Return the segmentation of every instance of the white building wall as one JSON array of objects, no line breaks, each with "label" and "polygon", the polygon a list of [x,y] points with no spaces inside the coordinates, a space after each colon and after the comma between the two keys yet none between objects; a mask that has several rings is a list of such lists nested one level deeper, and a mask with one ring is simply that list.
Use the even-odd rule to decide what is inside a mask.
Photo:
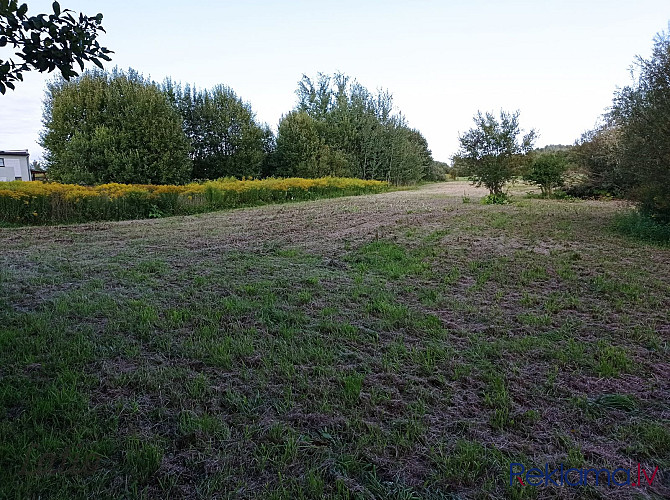
[{"label": "white building wall", "polygon": [[30,180],[29,160],[29,156],[0,155],[0,158],[3,160],[4,166],[0,166],[0,181],[11,181],[16,180],[16,178],[26,181]]}]

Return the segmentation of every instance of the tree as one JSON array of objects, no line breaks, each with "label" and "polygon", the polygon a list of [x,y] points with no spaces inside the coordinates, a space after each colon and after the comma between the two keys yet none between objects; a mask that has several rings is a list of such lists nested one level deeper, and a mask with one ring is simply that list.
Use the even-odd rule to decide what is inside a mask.
[{"label": "tree", "polygon": [[232,89],[223,85],[218,85],[210,90],[198,90],[187,85],[183,90],[180,86],[173,86],[168,80],[163,87],[181,113],[185,132],[191,143],[191,155],[193,162],[193,177],[199,179],[214,179],[227,176],[240,177],[259,177],[272,139],[272,134],[268,127],[257,123],[250,105],[241,100]]},{"label": "tree", "polygon": [[374,95],[354,80],[342,73],[331,77],[320,73],[315,80],[303,75],[297,89],[298,103],[295,110],[285,116],[279,126],[275,157],[276,175],[298,174],[311,176],[330,175],[349,175],[366,179],[384,180],[397,184],[405,184],[421,180],[431,173],[432,156],[425,139],[419,131],[409,128],[403,116],[399,113],[395,114],[391,93],[381,91]]},{"label": "tree", "polygon": [[670,223],[670,34],[660,33],[655,37],[651,58],[647,59],[638,56],[633,72],[634,83],[621,89],[615,95],[612,109],[609,117],[619,129],[621,146],[619,158],[623,169],[629,174],[633,188],[628,190],[628,194],[639,203],[640,208],[643,213],[663,223]]},{"label": "tree", "polygon": [[90,61],[99,67],[103,67],[101,61],[111,61],[109,54],[113,52],[100,45],[97,39],[99,32],[105,32],[102,23],[103,15],[99,13],[91,18],[80,13],[77,20],[69,9],[62,10],[58,2],[53,3],[53,14],[44,14],[28,17],[26,4],[19,5],[16,0],[0,0],[0,48],[8,46],[20,50],[14,53],[22,62],[0,59],[0,93],[4,94],[7,88],[14,89],[16,81],[23,81],[23,73],[35,69],[41,72],[59,69],[63,78],[68,80],[79,75],[73,68],[76,63],[83,70],[85,61]]},{"label": "tree", "polygon": [[634,181],[633,177],[629,171],[623,167],[621,160],[621,128],[611,123],[603,123],[584,133],[569,154],[573,162],[581,174],[582,180],[567,191],[571,194],[582,197],[599,196],[605,194],[616,196],[624,196],[633,187]]},{"label": "tree", "polygon": [[531,161],[523,176],[524,180],[535,184],[539,186],[544,196],[552,196],[554,188],[562,186],[564,182],[564,178],[568,164],[568,160],[565,154],[561,152],[544,152],[536,155]]},{"label": "tree", "polygon": [[347,160],[341,152],[330,148],[327,144],[320,130],[320,124],[304,111],[292,111],[282,118],[279,125],[277,137],[275,175],[286,177],[295,177],[316,178],[326,176],[345,176],[349,175]]},{"label": "tree", "polygon": [[191,163],[188,155],[189,143],[182,129],[182,120],[163,92],[155,85],[131,70],[127,74],[115,71],[111,74],[103,72],[89,72],[71,81],[59,80],[48,85],[43,115],[44,129],[41,136],[41,144],[46,150],[45,157],[49,178],[68,183],[96,184],[113,182],[128,183],[167,184],[187,182],[191,177]]},{"label": "tree", "polygon": [[477,187],[484,185],[489,190],[491,195],[501,195],[505,184],[516,176],[526,154],[530,151],[537,134],[534,129],[521,137],[522,131],[519,126],[519,111],[512,113],[506,112],[501,110],[499,122],[492,113],[483,114],[479,111],[474,117],[475,127],[459,137],[460,146],[457,156],[459,165],[465,166],[469,176]]}]

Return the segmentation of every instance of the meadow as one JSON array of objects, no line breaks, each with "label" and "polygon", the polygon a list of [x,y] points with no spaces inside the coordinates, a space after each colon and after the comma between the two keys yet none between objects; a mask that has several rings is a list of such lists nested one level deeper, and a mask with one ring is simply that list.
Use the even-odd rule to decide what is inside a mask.
[{"label": "meadow", "polygon": [[[461,181],[428,185],[417,189],[148,220],[0,229],[0,498],[253,498],[424,499],[475,498],[668,498],[670,494],[670,250],[624,237],[610,229],[623,204],[611,201],[568,201],[525,198],[520,186],[508,205],[483,205],[477,202],[486,193]],[[636,468],[659,469],[652,484],[631,488],[602,485],[567,487],[509,485],[510,463],[534,467]]]}]

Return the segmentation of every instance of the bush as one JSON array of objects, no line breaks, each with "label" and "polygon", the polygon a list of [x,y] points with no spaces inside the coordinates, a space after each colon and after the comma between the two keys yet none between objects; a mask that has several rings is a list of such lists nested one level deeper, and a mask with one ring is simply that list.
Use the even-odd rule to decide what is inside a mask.
[{"label": "bush", "polygon": [[490,194],[484,197],[481,203],[486,205],[499,204],[499,205],[508,204],[510,201],[509,196],[505,193],[498,193],[496,194]]},{"label": "bush", "polygon": [[565,173],[568,165],[568,161],[564,153],[557,152],[541,153],[534,157],[529,166],[524,173],[523,179],[540,187],[543,196],[552,196],[554,188],[560,187],[563,185]]},{"label": "bush", "polygon": [[377,193],[388,189],[387,182],[343,178],[328,177],[317,179],[302,179],[298,178],[282,179],[247,180],[225,179],[198,184],[178,185],[146,185],[106,184],[93,187],[67,184],[16,181],[4,183],[0,187],[0,221],[7,223],[40,224],[136,219],[174,215],[183,215],[216,210],[281,202],[308,200],[331,197]]},{"label": "bush", "polygon": [[641,240],[666,245],[670,245],[670,224],[661,223],[637,211],[629,211],[631,212],[621,213],[616,216],[613,223],[613,228],[619,233]]}]

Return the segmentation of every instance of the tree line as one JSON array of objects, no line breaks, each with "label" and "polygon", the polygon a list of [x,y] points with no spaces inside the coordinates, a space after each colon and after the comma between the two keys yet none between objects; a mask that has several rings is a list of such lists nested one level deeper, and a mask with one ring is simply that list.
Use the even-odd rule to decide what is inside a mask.
[{"label": "tree line", "polygon": [[303,177],[342,176],[404,184],[444,178],[444,167],[434,162],[426,140],[419,131],[410,127],[403,115],[395,110],[391,93],[383,91],[372,93],[347,75],[318,75],[314,80],[304,75],[297,86],[297,106],[281,118],[276,135],[268,126],[258,121],[250,105],[224,84],[205,90],[167,80],[160,84],[145,78],[137,72],[114,69],[110,72],[95,69],[71,80],[58,79],[48,84],[44,104],[41,143],[45,150],[45,164],[51,179],[69,183],[94,184],[113,182],[154,184],[161,183],[181,183],[226,177]]}]

